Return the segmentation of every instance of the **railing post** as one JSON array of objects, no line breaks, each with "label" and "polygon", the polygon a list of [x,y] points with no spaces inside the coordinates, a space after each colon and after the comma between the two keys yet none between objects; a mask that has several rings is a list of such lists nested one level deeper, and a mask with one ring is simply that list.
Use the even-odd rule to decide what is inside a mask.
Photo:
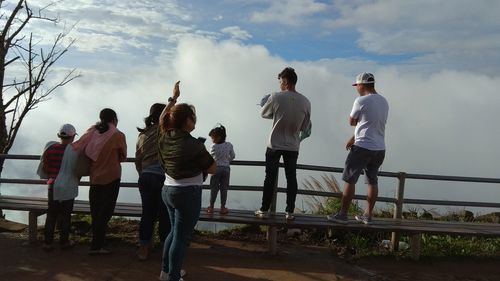
[{"label": "railing post", "polygon": [[[268,246],[268,252],[272,255],[276,255],[277,251],[277,230],[276,226],[268,226],[267,232]],[[275,184],[273,188],[273,197],[270,209],[271,216],[275,216],[276,212],[277,196],[277,191],[279,175],[279,168],[278,171],[276,175]]]},{"label": "railing post", "polygon": [[29,219],[28,226],[28,231],[29,243],[35,243],[37,240],[37,236],[38,226],[37,222],[38,218],[38,213],[34,211],[29,211],[29,216],[28,221]]},{"label": "railing post", "polygon": [[[398,183],[396,197],[396,202],[394,206],[394,211],[393,218],[396,219],[401,219],[402,217],[403,204],[404,196],[404,189],[405,185],[406,173],[404,172],[399,172],[398,175]],[[393,251],[398,251],[399,247],[399,243],[400,235],[398,232],[392,232],[391,243],[392,241]]]}]

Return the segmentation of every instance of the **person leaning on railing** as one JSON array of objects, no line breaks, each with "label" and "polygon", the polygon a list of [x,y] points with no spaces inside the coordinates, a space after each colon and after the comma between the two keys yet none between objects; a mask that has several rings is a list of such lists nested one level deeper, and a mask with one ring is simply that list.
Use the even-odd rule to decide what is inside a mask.
[{"label": "person leaning on railing", "polygon": [[183,103],[175,105],[180,93],[178,81],[174,87],[173,96],[169,98],[167,106],[160,116],[158,144],[160,163],[166,174],[166,182],[161,195],[167,207],[171,223],[171,230],[164,243],[163,262],[160,280],[166,280],[175,281],[182,280],[182,274],[181,270],[184,258],[192,233],[200,215],[203,173],[215,174],[216,170],[216,163],[201,141],[191,136],[190,132],[194,130],[196,122],[196,114],[194,106]]},{"label": "person leaning on railing", "polygon": [[125,135],[117,129],[118,120],[116,112],[110,108],[106,108],[101,111],[99,116],[100,120],[97,124],[91,127],[75,144],[78,149],[83,150],[86,156],[91,159],[90,172],[90,180],[89,199],[92,222],[92,229],[93,235],[90,249],[88,253],[91,255],[101,255],[108,254],[112,251],[104,248],[107,225],[113,214],[119,192],[121,177],[121,162],[125,162],[127,149]]},{"label": "person leaning on railing", "polygon": [[167,210],[162,198],[161,194],[165,179],[165,174],[158,160],[158,138],[159,118],[166,106],[164,103],[155,103],[150,108],[150,114],[144,120],[145,124],[145,128],[138,128],[139,134],[136,145],[135,162],[136,169],[139,174],[138,184],[141,197],[142,209],[139,231],[139,239],[140,246],[137,252],[138,260],[145,260],[148,258],[155,221],[158,220],[158,235],[162,244],[170,231],[170,222]]}]

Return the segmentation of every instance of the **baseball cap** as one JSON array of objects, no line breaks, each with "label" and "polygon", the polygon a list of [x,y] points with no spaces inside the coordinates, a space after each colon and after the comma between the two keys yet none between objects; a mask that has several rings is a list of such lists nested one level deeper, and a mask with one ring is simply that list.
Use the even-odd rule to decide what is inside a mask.
[{"label": "baseball cap", "polygon": [[375,83],[375,79],[373,74],[365,72],[364,72],[357,75],[356,78],[355,83],[351,85],[354,86],[355,86],[359,84],[373,84]]},{"label": "baseball cap", "polygon": [[76,135],[76,130],[74,126],[70,124],[65,124],[61,126],[57,135],[59,136],[57,137],[63,137],[61,138],[68,137],[72,137]]}]

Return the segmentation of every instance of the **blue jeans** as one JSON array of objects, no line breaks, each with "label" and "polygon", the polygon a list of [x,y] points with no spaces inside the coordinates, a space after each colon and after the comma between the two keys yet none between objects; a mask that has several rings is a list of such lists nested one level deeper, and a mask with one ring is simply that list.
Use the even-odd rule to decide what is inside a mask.
[{"label": "blue jeans", "polygon": [[167,209],[162,199],[162,190],[165,179],[165,175],[145,172],[140,174],[138,182],[142,205],[142,212],[139,230],[139,237],[141,245],[145,245],[149,244],[151,240],[155,222],[157,220],[159,221],[158,226],[158,230],[160,241],[163,243],[170,230],[170,223]]},{"label": "blue jeans", "polygon": [[177,281],[180,279],[180,271],[182,267],[185,255],[195,226],[199,218],[201,207],[201,202],[202,186],[184,186],[180,187],[174,186],[165,186],[162,191],[162,196],[168,210],[171,226],[171,230],[164,243],[163,261],[162,270],[169,274],[170,280]]},{"label": "blue jeans", "polygon": [[211,192],[210,195],[210,206],[213,206],[217,198],[217,194],[220,189],[221,197],[221,207],[225,207],[227,199],[227,193],[230,181],[230,166],[218,166],[215,174],[211,176],[210,185]]}]

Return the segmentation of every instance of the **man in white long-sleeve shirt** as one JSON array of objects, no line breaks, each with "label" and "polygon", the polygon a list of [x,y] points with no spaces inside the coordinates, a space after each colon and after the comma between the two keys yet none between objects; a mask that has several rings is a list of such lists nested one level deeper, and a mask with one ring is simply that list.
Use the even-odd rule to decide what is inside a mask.
[{"label": "man in white long-sleeve shirt", "polygon": [[293,68],[287,67],[278,75],[281,91],[274,93],[263,99],[261,113],[262,118],[273,119],[273,124],[266,152],[266,163],[265,176],[261,209],[256,210],[255,215],[262,218],[266,216],[271,204],[276,183],[280,157],[283,157],[287,182],[286,215],[286,219],[290,220],[294,219],[293,213],[295,208],[295,202],[297,190],[296,167],[300,144],[301,140],[309,136],[311,132],[311,123],[310,119],[311,111],[311,105],[308,99],[304,96],[296,91],[295,87],[297,80],[297,76]]}]

